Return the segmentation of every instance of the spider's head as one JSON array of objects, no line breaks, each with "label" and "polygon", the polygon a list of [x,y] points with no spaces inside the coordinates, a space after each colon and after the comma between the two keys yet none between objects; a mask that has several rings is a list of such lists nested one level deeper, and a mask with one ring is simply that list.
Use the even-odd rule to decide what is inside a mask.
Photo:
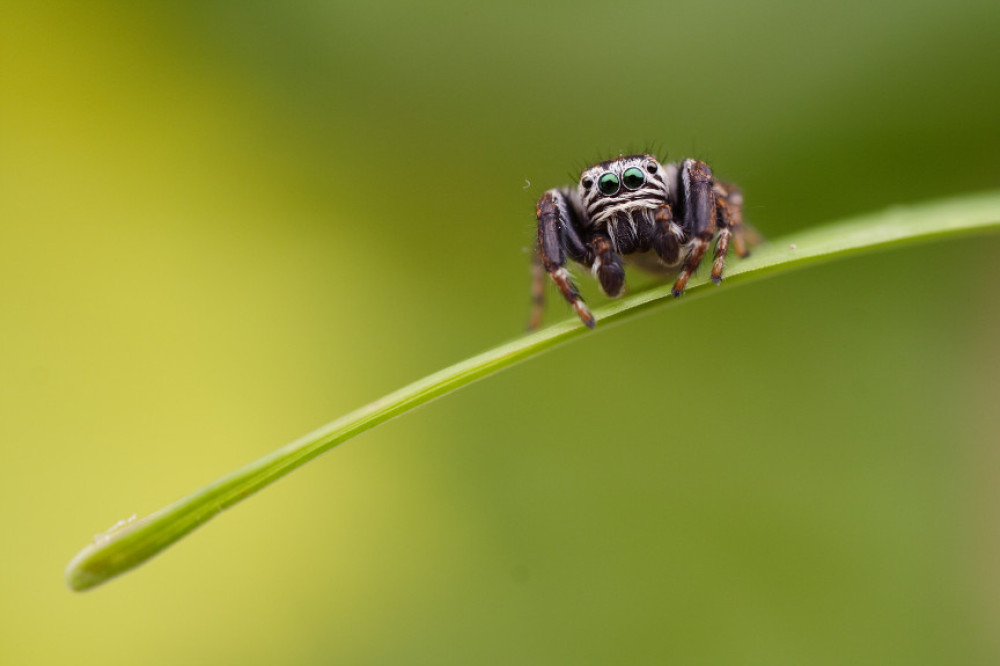
[{"label": "spider's head", "polygon": [[664,168],[653,155],[644,154],[624,156],[600,163],[587,169],[581,174],[578,190],[580,200],[590,220],[595,224],[603,224],[618,216],[627,216],[635,211],[656,209],[668,200],[669,191]]}]

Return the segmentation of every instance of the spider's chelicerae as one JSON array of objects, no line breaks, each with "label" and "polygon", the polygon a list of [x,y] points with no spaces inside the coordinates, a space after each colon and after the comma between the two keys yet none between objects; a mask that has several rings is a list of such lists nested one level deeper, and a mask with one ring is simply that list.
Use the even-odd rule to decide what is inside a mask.
[{"label": "spider's chelicerae", "polygon": [[610,298],[620,296],[624,289],[624,255],[635,255],[632,261],[644,269],[678,274],[671,293],[676,297],[681,295],[712,241],[716,239],[711,279],[719,285],[731,239],[739,256],[748,256],[742,228],[742,193],[736,186],[716,181],[708,164],[694,159],[662,165],[652,154],[624,156],[584,169],[577,187],[554,188],[544,193],[537,204],[538,228],[533,287],[534,305],[529,328],[540,325],[544,303],[544,280],[547,272],[584,323],[592,329],[596,321],[582,299],[565,266],[569,258],[587,267]]}]

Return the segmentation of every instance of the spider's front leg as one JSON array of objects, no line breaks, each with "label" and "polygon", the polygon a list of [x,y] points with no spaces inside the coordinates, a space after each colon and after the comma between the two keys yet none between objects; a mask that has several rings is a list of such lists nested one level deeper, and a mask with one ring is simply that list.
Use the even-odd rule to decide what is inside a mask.
[{"label": "spider's front leg", "polygon": [[[681,184],[679,195],[681,199],[682,216],[681,225],[688,240],[688,252],[679,275],[672,289],[672,295],[677,298],[682,294],[690,278],[699,265],[715,233],[717,224],[717,205],[712,171],[705,162],[689,159],[682,163],[680,176]],[[721,264],[718,278],[721,279]],[[713,270],[713,280],[716,277]]]},{"label": "spider's front leg", "polygon": [[612,243],[609,237],[602,234],[595,234],[590,241],[588,258],[592,258],[591,273],[598,281],[604,293],[611,298],[618,298],[624,290],[625,276],[624,262],[621,256],[614,251]]},{"label": "spider's front leg", "polygon": [[[564,194],[556,188],[544,193],[538,202],[536,210],[538,222],[537,241],[537,261],[557,286],[564,297],[573,307],[584,324],[591,328],[595,327],[595,319],[584,303],[578,290],[565,267],[568,258],[585,264],[594,259],[593,253],[581,239],[581,235],[574,223],[568,202]],[[542,271],[535,269],[535,305],[528,328],[535,328],[540,324],[543,301]]]},{"label": "spider's front leg", "polygon": [[654,214],[653,219],[654,223],[651,247],[663,262],[668,266],[676,266],[680,256],[680,251],[685,239],[685,234],[679,224],[674,220],[671,205],[663,204]]}]

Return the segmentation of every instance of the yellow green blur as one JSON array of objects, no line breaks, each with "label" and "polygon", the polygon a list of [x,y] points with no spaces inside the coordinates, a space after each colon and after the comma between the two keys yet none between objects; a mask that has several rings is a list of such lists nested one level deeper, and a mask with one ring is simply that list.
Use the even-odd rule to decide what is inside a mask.
[{"label": "yellow green blur", "polygon": [[[866,211],[995,188],[1000,179],[998,3],[640,3],[610,15],[603,4],[469,3],[4,3],[0,10],[0,629],[0,664],[543,663],[992,663],[1000,659],[997,482],[1000,249],[995,235],[863,256],[732,289],[584,338],[363,435],[253,498],[144,567],[84,596],[66,589],[62,568],[83,544],[119,521],[148,514],[309,430],[436,370],[519,335],[528,316],[534,202],[545,188],[571,182],[582,167],[616,154],[653,149],[666,158],[700,157],[745,190],[747,218],[771,239]],[[580,269],[587,302],[604,303]],[[549,322],[573,314],[552,298]],[[634,290],[656,280],[630,273]]]}]

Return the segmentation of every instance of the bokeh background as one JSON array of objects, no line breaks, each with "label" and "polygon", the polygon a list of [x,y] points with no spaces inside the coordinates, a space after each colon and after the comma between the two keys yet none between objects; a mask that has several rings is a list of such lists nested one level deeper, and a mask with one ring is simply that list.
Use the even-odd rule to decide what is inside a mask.
[{"label": "bokeh background", "polygon": [[[261,2],[91,3],[5,2],[0,10],[0,664],[210,664],[997,663],[1000,659],[1000,379],[1000,237],[967,238],[855,258],[731,289],[591,335],[365,434],[236,508],[140,569],[84,595],[67,591],[63,566],[94,534],[133,513],[147,514],[284,443],[411,380],[520,334],[527,315],[534,201],[546,188],[567,182],[589,161],[651,146],[668,158],[699,157],[745,188],[748,218],[770,238],[856,213],[998,187],[1000,180],[1000,4],[994,0],[793,2],[434,2]],[[549,320],[572,316],[553,300]]]}]

